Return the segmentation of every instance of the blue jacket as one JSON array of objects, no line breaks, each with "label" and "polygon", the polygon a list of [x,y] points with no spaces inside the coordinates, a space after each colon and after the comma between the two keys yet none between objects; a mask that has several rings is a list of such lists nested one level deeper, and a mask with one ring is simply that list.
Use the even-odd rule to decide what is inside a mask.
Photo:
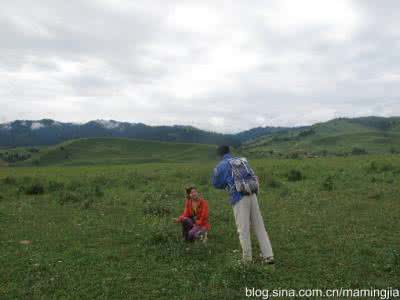
[{"label": "blue jacket", "polygon": [[220,189],[228,189],[230,196],[229,200],[231,205],[233,205],[240,201],[243,196],[242,193],[236,191],[234,187],[234,180],[232,176],[232,172],[231,167],[227,160],[233,157],[229,154],[225,154],[222,159],[214,169],[214,173],[212,179],[212,184],[215,188]]}]

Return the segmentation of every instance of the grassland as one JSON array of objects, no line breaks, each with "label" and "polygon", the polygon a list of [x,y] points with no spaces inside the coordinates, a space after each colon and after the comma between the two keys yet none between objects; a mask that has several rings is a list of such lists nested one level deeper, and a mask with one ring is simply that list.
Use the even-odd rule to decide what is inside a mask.
[{"label": "grassland", "polygon": [[381,154],[396,153],[400,153],[400,123],[399,118],[386,119],[382,118],[370,117],[372,118],[348,119],[337,119],[322,123],[315,124],[305,130],[294,129],[265,136],[255,140],[249,141],[242,146],[242,150],[250,155],[262,157],[269,156],[275,157],[285,155],[297,154],[301,156],[342,155],[348,155],[358,153]]},{"label": "grassland", "polygon": [[[256,263],[247,267],[239,266],[240,250],[231,209],[227,202],[227,195],[210,187],[209,180],[215,161],[168,163],[79,165],[66,167],[59,164],[59,158],[55,157],[56,166],[30,167],[0,167],[0,299],[120,299],[245,299],[244,287],[267,288],[374,288],[400,287],[400,203],[400,155],[367,155],[351,157],[332,157],[300,160],[280,159],[250,160],[262,182],[260,204],[276,256],[275,270]],[[208,243],[187,244],[180,239],[180,227],[170,221],[183,209],[183,186],[194,182],[209,202],[212,228]],[[87,153],[79,154],[66,146],[72,157],[78,156],[77,161],[102,160],[89,149]],[[61,150],[56,150],[45,157],[50,162]]]},{"label": "grassland", "polygon": [[[117,164],[122,164],[176,162],[181,162],[194,160],[199,161],[209,160],[214,156],[215,150],[215,146],[209,145],[182,143],[175,143],[150,141],[122,138],[90,138],[73,140],[49,147],[41,147],[39,152],[35,152],[29,159],[18,162],[13,165],[24,166],[32,165],[37,166],[62,165],[68,166],[75,165]],[[1,150],[4,151],[12,151],[27,152],[26,148],[17,148],[14,150]]]}]

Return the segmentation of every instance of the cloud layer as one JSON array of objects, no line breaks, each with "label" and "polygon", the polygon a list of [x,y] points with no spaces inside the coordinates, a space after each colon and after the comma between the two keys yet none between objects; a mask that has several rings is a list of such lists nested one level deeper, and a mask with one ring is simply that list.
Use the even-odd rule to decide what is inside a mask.
[{"label": "cloud layer", "polygon": [[383,115],[400,115],[400,2],[396,0],[376,1],[361,0],[357,1],[279,0],[242,2],[222,1],[173,1],[73,0],[69,1],[45,0],[38,2],[15,0],[3,4],[0,13],[0,106],[0,122],[22,119],[52,118],[57,120],[82,122],[93,119],[112,119],[157,125],[184,124],[221,132],[235,132],[258,126],[285,126],[304,125],[341,116]]}]

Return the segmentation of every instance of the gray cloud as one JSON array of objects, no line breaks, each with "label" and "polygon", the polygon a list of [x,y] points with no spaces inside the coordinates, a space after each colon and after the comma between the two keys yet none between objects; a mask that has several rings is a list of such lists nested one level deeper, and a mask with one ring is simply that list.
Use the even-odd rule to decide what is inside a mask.
[{"label": "gray cloud", "polygon": [[84,121],[101,118],[152,124],[186,124],[223,132],[234,132],[261,125],[286,126],[309,124],[341,116],[380,115],[400,115],[400,5],[398,1],[352,1],[286,0],[241,2],[219,1],[160,1],[89,0],[73,1],[45,0],[35,3],[25,0],[3,2],[0,14],[0,103],[1,107],[0,120],[52,118],[64,121]]}]

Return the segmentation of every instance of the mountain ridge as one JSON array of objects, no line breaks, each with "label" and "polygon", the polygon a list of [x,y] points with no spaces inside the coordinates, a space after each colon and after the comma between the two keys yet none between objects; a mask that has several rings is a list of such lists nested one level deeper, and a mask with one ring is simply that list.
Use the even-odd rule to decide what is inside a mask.
[{"label": "mountain ridge", "polygon": [[120,122],[115,120],[106,120],[100,119],[89,121],[85,123],[61,122],[52,119],[30,120],[17,120],[0,124],[0,147],[5,148],[54,145],[65,141],[83,138],[112,137],[129,138],[158,141],[177,142],[201,144],[227,144],[236,147],[257,142],[268,137],[274,137],[300,135],[308,135],[317,129],[324,135],[357,133],[358,132],[374,131],[378,133],[384,133],[396,128],[400,131],[400,117],[387,117],[368,116],[353,118],[338,118],[309,125],[293,127],[272,126],[258,127],[232,134],[226,134],[204,130],[188,125],[166,125],[152,126],[141,123]]},{"label": "mountain ridge", "polygon": [[251,138],[256,138],[263,135],[287,129],[286,127],[259,127],[255,128],[235,134],[226,134],[210,131],[203,130],[189,125],[166,125],[152,126],[141,123],[133,123],[99,119],[89,121],[84,123],[62,122],[50,119],[41,119],[39,120],[17,120],[10,122],[0,124],[0,147],[20,147],[46,145],[54,145],[69,140],[84,138],[109,137],[119,137],[141,139],[158,141],[183,142],[205,144],[228,144],[234,146],[239,146],[242,142]]}]

